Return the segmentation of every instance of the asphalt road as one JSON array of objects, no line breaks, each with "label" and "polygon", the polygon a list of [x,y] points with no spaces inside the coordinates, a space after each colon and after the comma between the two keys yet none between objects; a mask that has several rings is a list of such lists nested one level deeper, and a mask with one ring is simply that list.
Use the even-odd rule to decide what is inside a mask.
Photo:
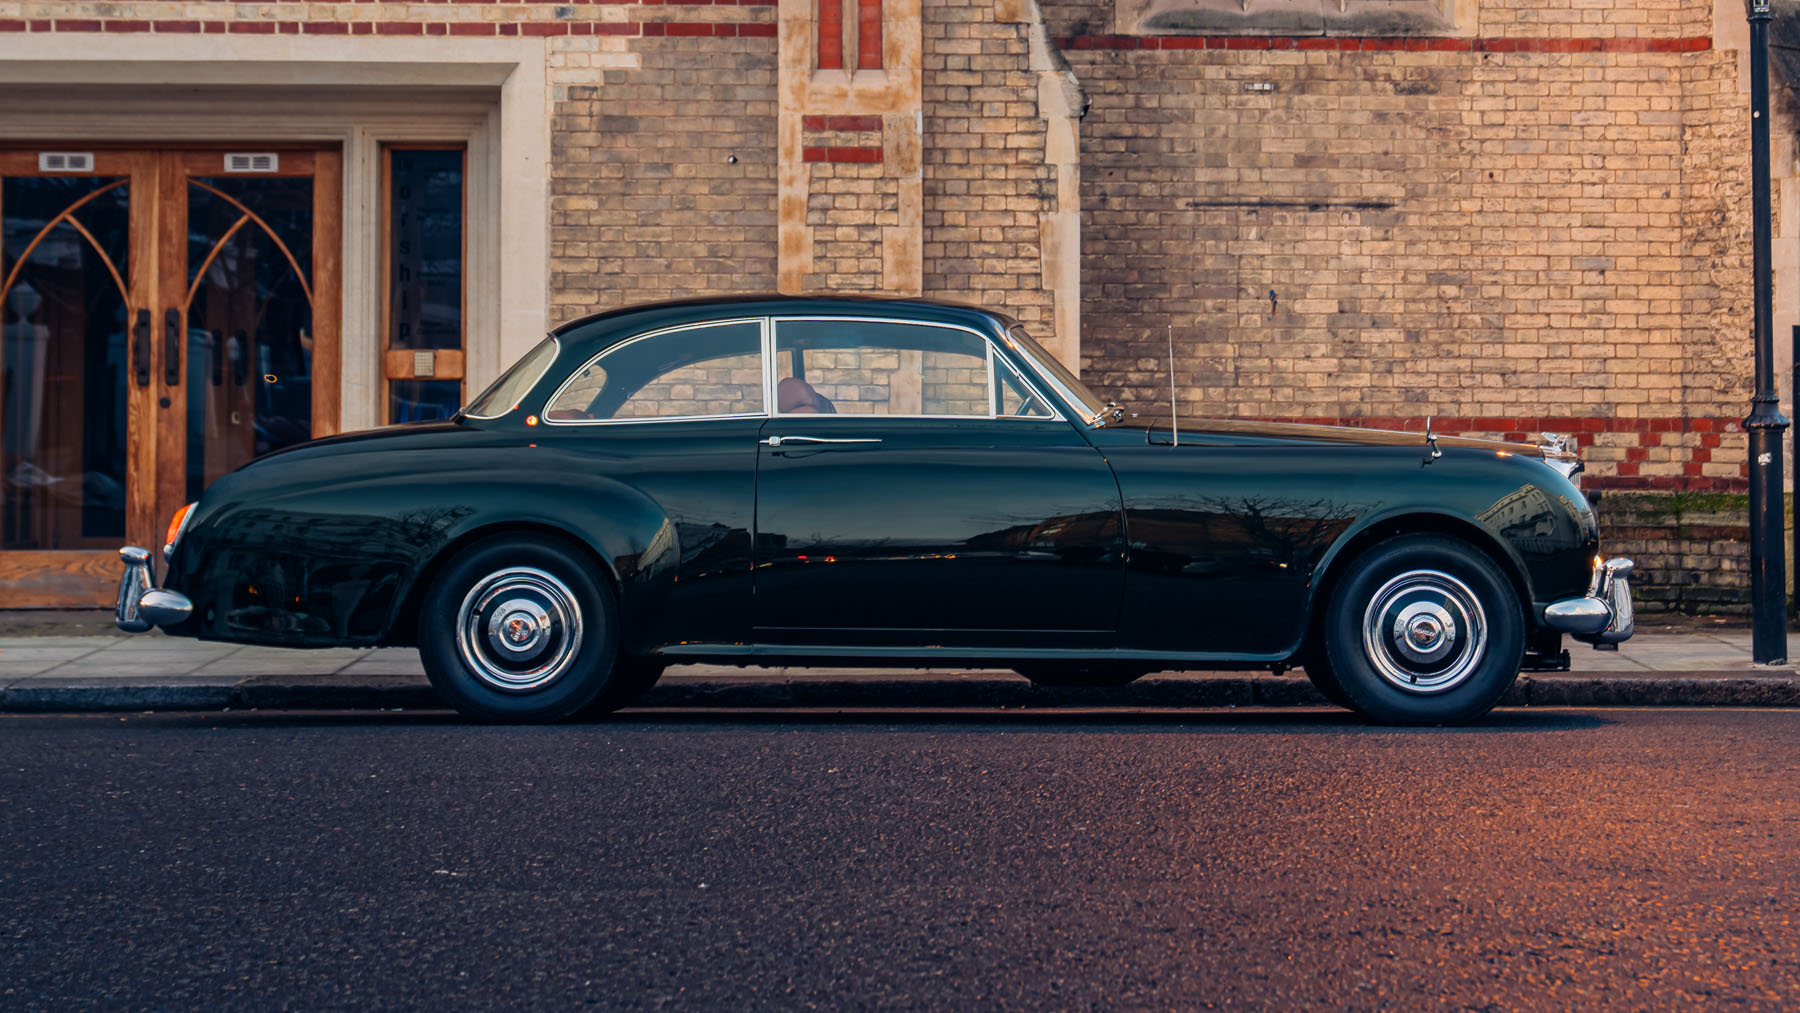
[{"label": "asphalt road", "polygon": [[1673,1008],[1795,1008],[1800,992],[1800,711],[1503,711],[1475,729],[1366,728],[1334,712],[778,715],[637,714],[607,723],[546,728],[481,728],[425,714],[0,717],[0,1007],[332,1007],[477,1005],[719,1008],[858,1007]]}]

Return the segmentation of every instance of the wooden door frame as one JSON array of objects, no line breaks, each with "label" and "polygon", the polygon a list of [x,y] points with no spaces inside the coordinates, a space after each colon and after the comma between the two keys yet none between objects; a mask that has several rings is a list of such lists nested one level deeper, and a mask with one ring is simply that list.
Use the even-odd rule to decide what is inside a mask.
[{"label": "wooden door frame", "polygon": [[[150,384],[140,387],[127,377],[126,543],[160,548],[167,517],[186,500],[186,375],[173,385],[166,383],[166,311],[177,309],[178,348],[186,351],[187,270],[186,181],[208,154],[248,150],[303,154],[308,169],[274,174],[313,177],[312,295],[313,340],[312,411],[314,437],[340,430],[342,359],[341,343],[342,153],[339,144],[269,142],[165,144],[35,142],[0,146],[0,176],[82,175],[37,170],[36,153],[47,150],[89,150],[96,156],[92,176],[128,176],[131,195],[127,306],[127,342],[139,310],[151,311]],[[120,568],[116,550],[0,550],[0,608],[81,608],[113,605]]]}]

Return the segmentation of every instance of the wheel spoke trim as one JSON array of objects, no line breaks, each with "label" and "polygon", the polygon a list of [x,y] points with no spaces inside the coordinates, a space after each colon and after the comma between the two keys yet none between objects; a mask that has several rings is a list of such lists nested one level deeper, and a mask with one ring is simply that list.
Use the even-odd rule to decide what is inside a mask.
[{"label": "wheel spoke trim", "polygon": [[545,570],[529,567],[506,567],[479,579],[461,601],[457,619],[457,650],[469,673],[489,687],[505,692],[521,693],[541,690],[567,672],[582,645],[583,627],[579,603],[566,584]]},{"label": "wheel spoke trim", "polygon": [[1467,681],[1481,665],[1488,648],[1489,626],[1479,597],[1462,580],[1439,570],[1405,571],[1388,580],[1372,597],[1364,612],[1361,627],[1364,654],[1382,680],[1395,688],[1411,694],[1445,693]]}]

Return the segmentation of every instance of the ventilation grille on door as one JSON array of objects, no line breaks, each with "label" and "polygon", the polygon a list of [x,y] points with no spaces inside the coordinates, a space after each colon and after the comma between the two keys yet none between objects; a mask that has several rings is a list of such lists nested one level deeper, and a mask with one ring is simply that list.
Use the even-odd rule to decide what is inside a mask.
[{"label": "ventilation grille on door", "polygon": [[262,172],[277,172],[279,167],[279,156],[274,153],[227,153],[225,157],[225,171],[233,173]]},{"label": "ventilation grille on door", "polygon": [[84,172],[93,172],[93,157],[91,153],[55,152],[39,152],[39,171]]}]

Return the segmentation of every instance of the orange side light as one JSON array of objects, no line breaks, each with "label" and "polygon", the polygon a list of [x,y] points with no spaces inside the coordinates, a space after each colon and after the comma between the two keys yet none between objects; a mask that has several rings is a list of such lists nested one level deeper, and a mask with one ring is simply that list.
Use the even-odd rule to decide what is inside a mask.
[{"label": "orange side light", "polygon": [[197,504],[190,502],[176,511],[167,528],[165,540],[165,547],[173,546],[181,532],[183,523]]}]

